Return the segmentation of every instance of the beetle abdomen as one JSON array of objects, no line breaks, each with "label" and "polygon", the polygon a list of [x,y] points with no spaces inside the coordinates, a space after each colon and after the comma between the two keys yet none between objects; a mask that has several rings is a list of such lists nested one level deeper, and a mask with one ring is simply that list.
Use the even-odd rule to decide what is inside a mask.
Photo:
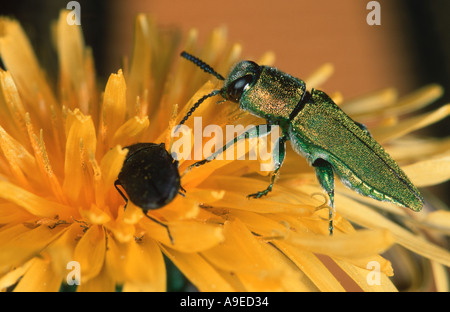
[{"label": "beetle abdomen", "polygon": [[121,171],[118,177],[119,182],[127,193],[130,201],[144,210],[157,209],[169,203],[177,194],[180,188],[180,177],[176,162],[166,150],[164,144],[144,143],[139,143],[126,147],[129,151],[125,160]]},{"label": "beetle abdomen", "polygon": [[292,121],[290,131],[291,141],[302,141],[293,147],[307,156],[310,163],[321,157],[332,165],[334,171],[345,184],[352,189],[362,194],[380,200],[389,201],[416,210],[420,210],[423,204],[423,200],[419,192],[396,163],[372,137],[349,117],[322,91],[312,90],[310,100]]}]

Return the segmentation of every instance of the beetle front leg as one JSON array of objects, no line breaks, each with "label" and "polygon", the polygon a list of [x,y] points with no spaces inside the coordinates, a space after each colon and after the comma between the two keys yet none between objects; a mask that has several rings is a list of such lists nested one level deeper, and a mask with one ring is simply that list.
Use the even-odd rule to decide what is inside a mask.
[{"label": "beetle front leg", "polygon": [[119,188],[118,186],[120,185],[121,186],[119,179],[118,181],[117,179],[114,183],[114,185],[116,189],[123,198],[125,201],[124,211],[126,208],[128,203],[128,199],[125,195]]},{"label": "beetle front leg", "polygon": [[195,167],[198,167],[212,161],[213,160],[227,149],[235,144],[239,141],[245,139],[259,138],[266,136],[270,133],[272,129],[270,125],[258,125],[253,127],[236,137],[232,140],[227,143],[221,148],[219,150],[208,157],[189,166],[187,170],[188,171]]},{"label": "beetle front leg", "polygon": [[279,171],[282,165],[285,158],[285,153],[287,136],[283,136],[279,138],[278,139],[275,144],[275,148],[272,151],[272,156],[275,161],[275,170],[272,172],[269,186],[264,190],[247,196],[249,198],[259,198],[268,194],[272,189]]},{"label": "beetle front leg", "polygon": [[325,159],[318,158],[312,164],[315,169],[316,175],[319,182],[322,187],[327,193],[329,197],[329,205],[331,209],[329,211],[329,232],[332,236],[334,227],[333,226],[333,222],[335,209],[334,204],[334,177],[333,170],[331,164],[324,160]]}]

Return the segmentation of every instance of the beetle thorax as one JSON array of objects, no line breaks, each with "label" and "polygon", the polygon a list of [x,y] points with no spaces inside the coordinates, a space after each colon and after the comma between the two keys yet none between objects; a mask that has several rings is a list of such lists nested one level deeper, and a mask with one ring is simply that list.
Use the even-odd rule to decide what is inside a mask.
[{"label": "beetle thorax", "polygon": [[291,113],[300,101],[305,91],[305,82],[271,67],[262,66],[262,71],[258,79],[253,86],[244,92],[240,100],[241,108],[250,112],[256,115],[272,121],[283,120],[288,120]]}]

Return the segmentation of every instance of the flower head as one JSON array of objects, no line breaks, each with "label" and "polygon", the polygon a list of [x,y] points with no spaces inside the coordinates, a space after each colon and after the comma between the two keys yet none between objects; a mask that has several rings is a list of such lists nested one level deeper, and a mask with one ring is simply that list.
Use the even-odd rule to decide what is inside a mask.
[{"label": "flower head", "polygon": [[[328,236],[326,198],[322,194],[311,169],[290,149],[280,179],[269,197],[249,201],[245,196],[267,187],[267,174],[256,160],[230,160],[214,161],[182,175],[181,183],[186,192],[161,209],[149,211],[150,215],[168,226],[173,242],[169,238],[165,227],[144,217],[143,211],[129,200],[128,205],[113,186],[127,154],[123,147],[139,142],[165,143],[168,148],[178,139],[171,135],[173,128],[200,97],[212,91],[218,83],[186,62],[175,60],[177,35],[160,32],[148,16],[140,15],[136,18],[134,50],[129,64],[110,76],[104,88],[97,85],[91,51],[84,46],[80,28],[66,23],[66,13],[62,12],[54,31],[59,63],[58,87],[53,88],[38,63],[28,40],[17,22],[3,17],[0,21],[0,54],[7,71],[0,71],[1,98],[0,141],[0,285],[2,289],[14,286],[15,291],[56,291],[66,282],[72,265],[78,265],[80,281],[77,290],[114,291],[119,285],[124,290],[163,291],[167,289],[165,254],[200,291],[341,291],[354,287],[365,290],[397,290],[388,277],[393,275],[391,262],[379,255],[395,243],[432,260],[435,270],[450,264],[450,254],[418,232],[428,230],[430,225],[449,229],[448,214],[444,211],[413,215],[402,209],[363,198],[339,186],[336,197],[335,236]],[[376,138],[383,143],[389,143],[388,149],[395,158],[408,165],[403,168],[419,187],[438,183],[449,178],[450,174],[436,169],[448,164],[448,140],[426,140],[404,135],[448,115],[447,105],[435,112],[398,121],[398,117],[424,105],[441,90],[436,86],[432,86],[398,102],[390,89],[342,105],[352,116],[367,124]],[[190,31],[184,45],[185,50],[198,51],[199,56],[223,73],[240,58],[241,46],[227,44],[223,29],[216,29],[202,50],[197,50],[196,31]],[[226,103],[218,104],[210,97],[196,112],[202,119],[203,125],[214,124],[225,130],[227,125],[258,124],[262,121]],[[327,64],[305,81],[309,87],[316,87],[331,71]],[[373,284],[367,281],[371,271],[369,264],[377,265],[377,279]],[[192,155],[204,150],[207,143],[198,145],[191,139]],[[273,55],[269,52],[259,60],[260,65],[273,63]],[[194,160],[180,159],[179,168],[182,174]],[[405,222],[400,226],[384,216],[385,211]],[[348,287],[336,272],[336,266],[351,282]],[[248,145],[242,153],[247,155],[257,144]],[[423,148],[409,148],[418,144]]]}]

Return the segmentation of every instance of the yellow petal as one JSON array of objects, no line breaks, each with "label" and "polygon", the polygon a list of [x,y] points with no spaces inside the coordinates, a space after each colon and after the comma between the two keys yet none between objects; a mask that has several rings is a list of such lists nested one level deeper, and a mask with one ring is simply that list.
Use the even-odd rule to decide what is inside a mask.
[{"label": "yellow petal", "polygon": [[[200,53],[199,57],[207,63],[213,66],[217,63],[219,57],[224,51],[226,47],[227,28],[224,26],[213,29],[210,33]],[[211,76],[206,76],[207,74],[197,70],[194,74],[192,78],[194,85],[198,86],[205,81],[205,77],[211,80]]]},{"label": "yellow petal", "polygon": [[[135,292],[136,288],[142,291],[166,291],[166,270],[164,260],[159,246],[151,239],[143,238],[142,240],[134,241],[130,241],[126,257],[125,271],[128,288],[129,287],[133,286]],[[123,290],[126,291],[127,287]]]},{"label": "yellow petal", "polygon": [[289,230],[289,226],[284,222],[278,222],[270,217],[270,215],[260,215],[259,213],[255,213],[243,210],[233,210],[230,214],[234,217],[245,223],[246,227],[253,232],[263,237],[282,237],[286,235]]},{"label": "yellow petal", "polygon": [[92,204],[89,210],[85,209],[80,209],[80,214],[88,223],[93,224],[104,224],[111,220],[111,218],[104,210],[93,204]]},{"label": "yellow petal", "polygon": [[334,71],[334,66],[330,63],[325,63],[316,70],[305,79],[306,86],[309,88],[316,88],[323,84],[332,75]]},{"label": "yellow petal", "polygon": [[[93,198],[92,185],[92,179],[89,165],[89,157],[95,155],[96,147],[96,137],[94,125],[91,116],[85,116],[79,111],[75,111],[71,123],[68,134],[66,145],[66,151],[64,167],[65,179],[64,177],[63,189],[69,198],[74,202],[85,200],[87,202]],[[83,190],[85,194],[80,194]]]},{"label": "yellow petal", "polygon": [[16,224],[35,219],[35,217],[31,214],[25,210],[13,204],[9,203],[2,203],[4,204],[0,204],[0,224]]},{"label": "yellow petal", "polygon": [[124,223],[129,224],[135,224],[139,222],[144,216],[142,209],[133,204],[131,201],[128,201],[127,206],[123,214],[123,219]]},{"label": "yellow petal", "polygon": [[[0,21],[0,51],[3,63],[11,74],[17,87],[21,94],[21,97],[24,103],[29,103],[28,106],[36,112],[36,116],[44,117],[49,111],[49,107],[56,106],[56,101],[51,90],[50,86],[46,80],[44,72],[41,70],[33,50],[29,41],[23,30],[18,22],[5,18],[1,18]],[[41,109],[37,110],[38,106]]]},{"label": "yellow petal", "polygon": [[207,249],[202,252],[206,259],[220,268],[229,271],[237,272],[242,271],[256,274],[262,271],[269,275],[273,273],[267,263],[266,257],[257,240],[245,226],[245,225],[237,219],[233,221],[227,221],[224,226],[224,241],[220,244],[211,248]]},{"label": "yellow petal", "polygon": [[400,163],[411,163],[424,160],[425,159],[433,158],[437,155],[442,154],[450,150],[450,138],[419,138],[410,136],[399,139],[392,142],[385,148],[389,155],[394,159]]},{"label": "yellow petal", "polygon": [[[21,237],[29,238],[29,234],[30,230],[22,224],[17,225],[8,227],[3,229],[0,233],[0,245],[2,252],[0,255],[0,274],[4,274],[13,268],[19,266],[24,262],[30,259],[34,254],[39,252],[42,246],[36,246],[36,248],[29,248],[34,245],[28,241],[27,244],[32,246],[25,246],[25,248],[20,248],[20,246],[13,246],[15,245],[10,243],[15,241]],[[39,227],[30,232],[36,232],[40,231],[44,227]]]},{"label": "yellow petal", "polygon": [[79,224],[74,222],[65,230],[63,234],[54,241],[45,249],[45,253],[51,261],[52,272],[56,275],[60,277],[65,280],[65,278],[69,272],[67,269],[67,264],[73,260],[73,255],[77,242],[79,238],[83,234],[82,229]]},{"label": "yellow petal", "polygon": [[361,114],[353,117],[364,118],[372,118],[379,116],[397,116],[405,114],[416,111],[430,104],[436,100],[441,97],[444,91],[442,86],[434,84],[430,84],[419,89],[401,98],[397,101],[393,102],[391,106],[381,105],[375,110],[370,111],[366,114]]},{"label": "yellow petal", "polygon": [[[232,207],[239,206],[243,209],[250,210],[252,206],[259,212],[289,212],[302,215],[309,215],[315,210],[317,201],[313,200],[310,195],[300,191],[293,192],[289,189],[277,184],[275,190],[266,196],[264,202],[259,201],[256,199],[247,198],[246,196],[266,189],[270,182],[259,179],[240,177],[213,175],[204,183],[207,184],[207,189],[213,188],[225,191],[224,195],[218,202],[223,201]],[[233,200],[239,201],[239,205],[234,205]],[[256,209],[259,204],[261,206],[261,210]],[[265,211],[266,206],[271,210]],[[226,200],[229,195],[231,200]],[[307,202],[309,204],[298,204]]]},{"label": "yellow petal", "polygon": [[[188,62],[179,62],[178,65],[174,69],[172,82],[170,86],[170,92],[167,92],[166,97],[162,99],[162,104],[165,104],[170,103],[169,105],[177,104],[186,103],[187,97],[192,95],[192,93],[196,91],[195,87],[189,83],[193,73],[197,70]],[[197,45],[198,33],[197,29],[190,29],[185,38],[183,45],[183,51],[194,51]]]},{"label": "yellow petal", "polygon": [[113,137],[115,133],[124,122],[126,114],[126,84],[121,70],[119,70],[117,74],[111,74],[106,85],[103,101],[101,115],[101,122],[99,127],[100,135],[100,140],[103,145],[102,147],[106,152],[112,144]]},{"label": "yellow petal", "polygon": [[314,254],[309,252],[306,252],[296,246],[294,246],[282,241],[276,241],[275,243],[277,247],[279,247],[284,254],[296,264],[317,287],[321,291],[343,291],[345,290],[336,278]]},{"label": "yellow petal", "polygon": [[116,285],[113,274],[109,274],[104,267],[99,274],[93,278],[85,282],[81,282],[77,288],[77,292],[116,292]]},{"label": "yellow petal", "polygon": [[[201,183],[207,178],[214,173],[214,171],[234,161],[232,160],[221,160],[219,161],[213,161],[187,172],[182,174],[182,184],[188,188],[192,188],[195,187]],[[179,165],[186,163],[182,159]]]},{"label": "yellow petal", "polygon": [[388,229],[394,237],[397,243],[418,254],[438,262],[447,266],[450,266],[450,252],[432,243],[421,237],[410,232],[371,209],[365,205],[363,205],[347,197],[336,194],[336,203],[339,203],[337,209],[343,216],[353,222],[362,226],[374,229]]},{"label": "yellow petal", "polygon": [[378,255],[373,256],[359,258],[355,258],[351,256],[349,257],[342,257],[341,260],[345,260],[346,261],[350,264],[352,264],[360,268],[367,269],[368,265],[372,264],[376,261],[377,269],[379,271],[390,277],[394,275],[394,271],[392,265],[390,261]]},{"label": "yellow petal", "polygon": [[104,231],[102,227],[93,224],[86,232],[80,240],[77,245],[74,252],[74,260],[79,262],[81,271],[81,284],[96,276],[99,274],[103,266],[105,254],[106,244]]},{"label": "yellow petal", "polygon": [[130,69],[126,79],[128,88],[127,95],[127,111],[129,116],[140,115],[142,108],[136,105],[138,98],[143,99],[145,92],[153,93],[150,89],[153,78],[151,74],[152,56],[150,42],[150,35],[151,37],[149,21],[147,16],[143,14],[139,14],[135,20],[133,54],[131,58]]},{"label": "yellow petal", "polygon": [[368,117],[370,117],[373,111],[376,111],[383,107],[388,107],[393,105],[397,99],[397,93],[396,89],[392,88],[388,88],[376,91],[360,97],[347,101],[345,101],[342,105],[343,110],[349,115],[356,120],[362,115],[369,114]]},{"label": "yellow petal", "polygon": [[446,117],[450,114],[450,103],[432,112],[427,113],[417,116],[411,117],[397,124],[391,126],[387,126],[376,128],[371,130],[372,135],[378,142],[382,143],[405,135],[413,131],[420,129],[436,122]]},{"label": "yellow petal", "polygon": [[446,268],[442,265],[434,261],[431,261],[431,265],[433,273],[435,285],[438,292],[449,292],[450,289],[449,284],[449,280],[447,272],[447,268]]},{"label": "yellow petal", "polygon": [[130,242],[125,243],[121,243],[116,240],[113,235],[107,235],[108,247],[106,251],[105,262],[105,267],[109,275],[114,276],[115,280],[120,284],[124,283],[126,279],[126,271],[127,251],[127,247]]},{"label": "yellow petal", "polygon": [[67,22],[68,11],[61,11],[56,27],[55,31],[60,73],[61,87],[65,93],[66,107],[72,109],[77,107],[85,114],[89,114],[89,100],[86,69],[86,64],[84,42],[80,27],[76,25],[70,25]]},{"label": "yellow petal", "polygon": [[[311,292],[315,292],[319,290],[313,282],[304,272],[302,267],[299,267],[289,258],[277,248],[275,248],[271,243],[261,242],[261,246],[267,253],[267,259],[274,268],[274,270],[282,270],[281,281],[279,281],[281,291],[288,292],[303,292],[307,291]],[[271,286],[266,283],[260,283],[260,287],[255,290],[260,291],[265,291],[270,290]],[[271,282],[271,278],[266,280]],[[275,281],[273,284],[277,284]]]},{"label": "yellow petal", "polygon": [[391,281],[384,273],[380,273],[372,271],[367,269],[363,269],[348,263],[348,262],[336,259],[334,259],[335,261],[364,291],[371,292],[396,292],[397,290],[393,283]]},{"label": "yellow petal", "polygon": [[391,113],[396,115],[400,115],[419,110],[419,109],[429,105],[438,99],[443,95],[444,91],[443,87],[439,85],[435,84],[429,84],[401,98],[396,105],[391,108]]},{"label": "yellow petal", "polygon": [[[276,57],[274,52],[270,51],[267,52],[266,52],[258,59],[257,63],[261,65],[271,66],[272,65],[275,63],[275,59]],[[234,61],[231,65],[235,63]]]},{"label": "yellow petal", "polygon": [[3,126],[9,126],[10,131],[13,130],[13,137],[20,138],[19,142],[26,142],[25,137],[26,139],[25,114],[26,111],[24,107],[13,79],[10,72],[5,72],[1,70],[0,73],[0,83],[3,94],[8,111],[2,112],[3,117],[10,116],[12,118],[5,118],[2,121]]},{"label": "yellow petal", "polygon": [[17,141],[13,138],[0,126],[0,146],[2,151],[6,158],[11,169],[12,173],[17,180],[22,186],[27,187],[29,183],[28,184],[27,178],[30,177],[32,178],[36,173],[36,163],[34,157]]},{"label": "yellow petal", "polygon": [[168,220],[177,220],[192,219],[196,218],[199,212],[199,202],[189,196],[178,196],[168,205],[164,207],[167,208],[159,211],[161,216]]},{"label": "yellow petal", "polygon": [[416,186],[421,187],[429,186],[434,185],[445,182],[450,179],[450,153],[445,153],[445,154],[436,156],[432,159],[421,161],[407,166],[401,167],[407,175]]},{"label": "yellow petal", "polygon": [[52,291],[54,292],[59,290],[62,280],[57,275],[52,274],[50,264],[47,259],[34,258],[32,263],[18,284],[14,289],[15,292],[48,292]]},{"label": "yellow petal", "polygon": [[201,253],[211,263],[221,269],[235,274],[247,291],[295,291],[306,290],[307,286],[303,285],[302,274],[298,269],[287,264],[286,259],[266,243],[259,240],[249,231],[243,223],[237,219],[231,222],[227,221],[224,226],[225,238],[224,242]]},{"label": "yellow petal", "polygon": [[425,218],[421,224],[437,229],[441,232],[445,233],[450,234],[450,212],[445,210],[439,210],[428,213]]},{"label": "yellow petal", "polygon": [[164,253],[197,288],[201,291],[215,292],[220,291],[227,292],[236,290],[232,286],[217,268],[204,259],[202,256],[197,253],[183,253],[161,245],[161,247]]},{"label": "yellow petal", "polygon": [[[214,84],[209,81],[200,87],[190,99],[186,105],[182,108],[178,115],[179,119],[178,122],[182,121],[181,120],[187,113],[196,102],[206,94],[210,93],[214,88]],[[202,116],[206,120],[212,120],[205,117],[205,110],[207,110],[211,103],[215,103],[216,99],[210,98],[203,102],[203,104],[198,107],[196,111],[196,116]],[[193,122],[194,118],[190,118],[185,124],[190,126]]]},{"label": "yellow petal", "polygon": [[147,232],[151,237],[178,251],[187,252],[196,252],[208,249],[220,243],[224,239],[221,226],[216,224],[212,224],[201,222],[194,220],[172,221],[167,223],[169,229],[174,241],[174,244],[171,243],[166,229],[162,226],[150,220],[143,219],[140,224]]},{"label": "yellow petal", "polygon": [[113,142],[112,145],[120,144],[123,146],[127,146],[133,143],[141,141],[142,136],[149,127],[149,120],[147,115],[142,118],[135,116],[124,123],[118,128],[114,134]]},{"label": "yellow petal", "polygon": [[324,254],[336,257],[355,258],[359,258],[378,254],[384,251],[391,246],[394,241],[388,230],[360,230],[350,234],[345,234],[337,233],[331,237],[301,234],[297,233],[291,233],[286,239],[287,241],[300,248],[316,253]]},{"label": "yellow petal", "polygon": [[124,243],[124,242],[128,242],[134,239],[136,230],[134,226],[132,224],[128,224],[123,221],[124,220],[119,217],[118,216],[117,220],[109,222],[110,223],[105,224],[105,227],[112,232],[117,241]]},{"label": "yellow petal", "polygon": [[10,271],[4,275],[0,277],[0,290],[5,292],[6,288],[7,288],[17,283],[19,279],[20,279],[29,268],[34,261],[34,259],[30,259],[32,260],[26,262],[25,264]]},{"label": "yellow petal", "polygon": [[106,252],[105,266],[109,275],[114,277],[118,284],[123,284],[123,291],[166,291],[166,272],[165,265],[160,248],[152,239],[147,237],[137,238],[126,243],[118,243],[114,237],[108,236],[108,249]]},{"label": "yellow petal", "polygon": [[123,150],[120,146],[116,146],[109,150],[103,157],[100,163],[100,168],[102,179],[102,183],[100,183],[96,198],[102,198],[102,199],[106,196],[106,192],[113,187],[114,183],[118,176],[121,170],[124,161],[128,152],[127,150]]},{"label": "yellow petal", "polygon": [[[241,44],[237,43],[233,44],[228,53],[228,51],[227,51],[223,61],[221,61],[219,65],[215,70],[219,73],[224,73],[225,75],[229,71],[231,66],[232,66],[241,60],[242,46]],[[266,60],[270,62],[270,55],[266,55]],[[259,62],[257,63],[262,65],[262,63],[258,61]]]},{"label": "yellow petal", "polygon": [[[40,183],[44,189],[47,188],[51,190],[58,201],[67,204],[67,199],[65,195],[62,190],[60,183],[54,172],[50,163],[49,156],[43,138],[43,130],[41,129],[39,138],[35,133],[31,122],[30,115],[27,113],[25,116],[26,126],[29,138],[32,148],[34,152],[36,163],[39,170],[43,179]],[[55,154],[59,154],[60,149],[57,149]],[[40,176],[35,174],[38,178]]]},{"label": "yellow petal", "polygon": [[[254,199],[250,199],[245,196],[245,190],[239,194],[230,192],[226,192],[222,199],[215,201],[215,205],[260,213],[291,213],[299,215],[311,215],[312,211],[314,210],[314,206],[310,205],[295,204],[285,203],[280,202],[277,198],[268,198],[263,201],[259,201]],[[253,186],[253,190],[259,190]],[[264,188],[258,189],[263,190]]]},{"label": "yellow petal", "polygon": [[48,200],[29,192],[6,181],[0,181],[0,197],[19,206],[23,208],[27,211],[36,216],[47,217],[54,217],[58,215],[63,218],[71,211],[70,207],[64,206],[59,203]]}]

